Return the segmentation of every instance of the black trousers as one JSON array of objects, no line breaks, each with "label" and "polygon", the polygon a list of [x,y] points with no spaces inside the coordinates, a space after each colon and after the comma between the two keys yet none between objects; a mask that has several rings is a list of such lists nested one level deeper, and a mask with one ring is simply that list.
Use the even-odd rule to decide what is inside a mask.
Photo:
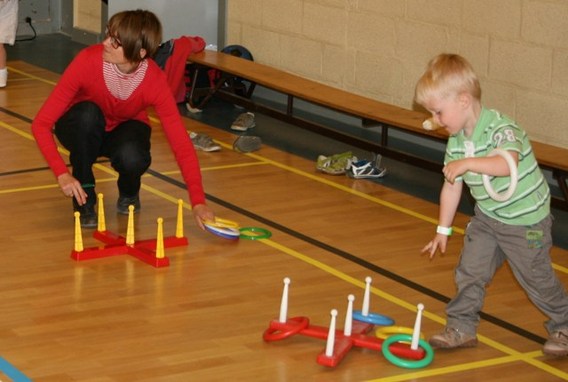
[{"label": "black trousers", "polygon": [[60,142],[70,153],[70,162],[72,166],[72,175],[83,185],[88,195],[89,202],[96,203],[96,197],[94,189],[95,181],[92,167],[98,157],[108,157],[112,166],[119,174],[117,185],[121,196],[132,197],[137,195],[141,186],[141,177],[151,164],[150,146],[151,128],[145,123],[134,120],[125,121],[109,132],[105,131],[105,118],[100,108],[94,103],[85,101],[76,104],[67,111],[55,124],[54,132]]}]

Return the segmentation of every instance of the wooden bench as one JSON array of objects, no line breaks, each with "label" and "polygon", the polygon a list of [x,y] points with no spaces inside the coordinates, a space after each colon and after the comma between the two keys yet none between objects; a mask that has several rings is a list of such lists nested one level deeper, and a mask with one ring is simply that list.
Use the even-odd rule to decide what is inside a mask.
[{"label": "wooden bench", "polygon": [[[422,123],[429,116],[424,113],[399,107],[361,96],[307,79],[272,67],[226,54],[213,51],[205,51],[190,56],[188,61],[195,64],[194,79],[203,70],[216,69],[222,73],[221,77],[197,102],[198,90],[193,87],[190,92],[189,103],[193,108],[202,108],[212,96],[217,96],[244,107],[252,111],[256,111],[361,149],[375,153],[440,173],[443,163],[392,147],[389,143],[389,131],[394,130],[445,143],[449,135],[443,130],[429,131],[422,129]],[[297,99],[360,119],[363,127],[376,126],[380,128],[380,140],[372,141],[356,135],[300,117],[294,105]],[[567,185],[568,167],[568,150],[558,147],[536,142],[532,142],[535,154],[541,167],[552,172],[562,194],[562,197],[553,197],[552,202],[553,207],[568,210],[568,189]],[[282,110],[252,98],[252,94],[256,86],[261,86],[285,95],[287,99],[286,109]],[[239,77],[251,83],[247,92],[241,96],[227,89],[227,81],[233,77]]]}]

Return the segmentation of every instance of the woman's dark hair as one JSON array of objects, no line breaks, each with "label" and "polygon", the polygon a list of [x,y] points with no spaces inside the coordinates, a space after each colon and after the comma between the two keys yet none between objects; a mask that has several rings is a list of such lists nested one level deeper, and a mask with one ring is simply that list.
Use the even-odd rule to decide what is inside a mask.
[{"label": "woman's dark hair", "polygon": [[[162,37],[162,26],[159,20],[155,14],[146,10],[130,10],[117,13],[110,18],[108,25],[108,33],[118,39],[123,47],[124,57],[129,61],[133,63],[138,63],[144,59],[153,56],[161,43]],[[141,49],[146,50],[146,55],[141,57]]]}]

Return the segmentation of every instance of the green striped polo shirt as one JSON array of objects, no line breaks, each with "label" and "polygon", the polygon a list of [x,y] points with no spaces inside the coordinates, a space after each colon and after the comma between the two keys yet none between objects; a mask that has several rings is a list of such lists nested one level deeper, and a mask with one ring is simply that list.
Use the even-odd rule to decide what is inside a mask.
[{"label": "green striped polo shirt", "polygon": [[[478,157],[487,156],[493,149],[498,148],[517,152],[519,157],[518,168],[518,182],[516,190],[510,199],[504,202],[498,202],[490,198],[484,187],[481,174],[468,172],[459,177],[455,181],[465,181],[479,208],[487,215],[506,224],[517,225],[529,225],[537,223],[550,213],[550,190],[537,162],[527,135],[516,123],[509,118],[494,110],[483,108],[473,133],[473,137],[466,137],[462,131],[450,137],[446,148],[445,163],[466,157]],[[501,193],[508,189],[510,182],[510,177],[490,177],[491,184],[496,192]]]}]

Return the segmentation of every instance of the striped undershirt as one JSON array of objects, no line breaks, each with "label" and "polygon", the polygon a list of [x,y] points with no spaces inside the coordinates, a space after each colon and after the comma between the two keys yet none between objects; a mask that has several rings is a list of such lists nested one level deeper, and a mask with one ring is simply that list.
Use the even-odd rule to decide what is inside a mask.
[{"label": "striped undershirt", "polygon": [[121,100],[127,100],[144,79],[148,65],[146,60],[142,60],[135,71],[127,74],[120,72],[116,65],[108,62],[103,62],[103,71],[105,83],[108,89],[112,95]]}]

